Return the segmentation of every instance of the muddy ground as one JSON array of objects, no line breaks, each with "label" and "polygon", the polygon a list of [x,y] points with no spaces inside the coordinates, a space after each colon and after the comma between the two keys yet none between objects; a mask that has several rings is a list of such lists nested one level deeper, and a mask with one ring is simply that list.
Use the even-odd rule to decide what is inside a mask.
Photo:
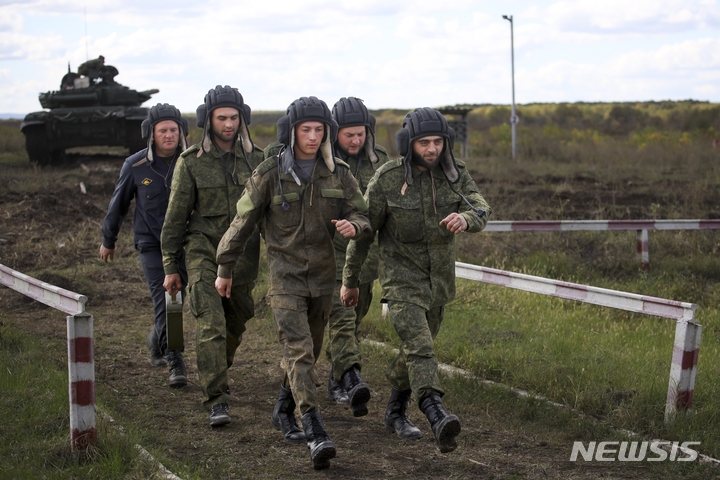
[{"label": "muddy ground", "polygon": [[[269,417],[275,401],[281,372],[278,363],[280,350],[264,299],[257,298],[257,316],[250,324],[230,373],[232,424],[219,430],[209,427],[195,368],[194,324],[185,310],[186,357],[190,384],[176,391],[167,387],[167,370],[150,366],[144,339],[152,324],[151,303],[131,241],[130,221],[126,222],[114,265],[104,265],[99,259],[100,226],[123,159],[119,157],[74,157],[72,166],[31,172],[32,176],[47,177],[46,186],[32,193],[21,191],[22,178],[31,167],[10,167],[0,172],[3,182],[13,182],[13,189],[0,189],[0,263],[89,297],[87,309],[94,316],[96,393],[99,412],[112,416],[117,424],[140,435],[145,448],[180,478],[189,478],[193,472],[200,478],[424,478],[663,478],[662,469],[639,465],[569,462],[572,440],[565,429],[555,430],[518,420],[519,412],[507,415],[489,401],[473,402],[473,396],[484,388],[463,386],[461,380],[454,381],[446,398],[446,407],[461,418],[462,428],[457,451],[441,455],[435,448],[429,425],[414,405],[409,415],[425,434],[419,441],[402,441],[384,431],[383,416],[389,388],[382,375],[390,354],[382,349],[366,347],[364,375],[373,393],[368,416],[354,419],[348,410],[323,399],[321,409],[327,429],[337,446],[338,454],[329,470],[313,472],[306,446],[288,444],[270,426]],[[44,337],[58,351],[49,351],[60,367],[66,366],[64,314],[30,301],[5,287],[0,288],[0,309],[10,326]],[[525,185],[527,202],[548,198],[548,192]],[[583,195],[600,198],[608,192],[603,186],[584,185]],[[329,367],[324,357],[318,365],[321,378],[327,378]]]}]

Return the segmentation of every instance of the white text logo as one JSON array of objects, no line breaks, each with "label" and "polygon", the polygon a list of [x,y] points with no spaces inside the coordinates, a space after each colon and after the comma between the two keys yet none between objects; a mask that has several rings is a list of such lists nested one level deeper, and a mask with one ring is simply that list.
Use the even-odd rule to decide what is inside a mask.
[{"label": "white text logo", "polygon": [[700,442],[673,442],[656,440],[639,442],[617,441],[589,442],[586,447],[583,442],[575,441],[573,445],[570,461],[577,461],[579,455],[585,461],[611,462],[615,461],[624,462],[635,462],[646,461],[650,462],[671,461],[693,461],[697,459],[699,453],[690,447],[694,445],[700,445]]}]

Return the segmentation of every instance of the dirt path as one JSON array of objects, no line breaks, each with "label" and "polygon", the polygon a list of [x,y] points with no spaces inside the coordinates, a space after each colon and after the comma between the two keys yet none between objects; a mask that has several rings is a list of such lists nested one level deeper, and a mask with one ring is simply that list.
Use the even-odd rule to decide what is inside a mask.
[{"label": "dirt path", "polygon": [[[419,441],[403,441],[385,431],[382,420],[389,387],[383,375],[390,353],[384,349],[366,346],[363,375],[373,394],[367,417],[353,418],[348,410],[323,399],[320,409],[329,432],[339,452],[328,471],[313,472],[306,446],[284,443],[279,432],[270,427],[269,417],[278,391],[280,348],[264,301],[258,300],[257,317],[251,322],[230,373],[232,424],[220,429],[209,428],[195,369],[194,324],[186,313],[186,355],[190,384],[176,391],[167,387],[167,370],[150,366],[144,339],[151,326],[151,304],[134,251],[128,247],[130,230],[127,224],[121,234],[127,240],[114,265],[104,265],[96,256],[101,233],[99,229],[122,159],[94,161],[89,169],[46,172],[55,177],[51,188],[32,194],[0,192],[0,263],[28,273],[38,272],[39,278],[89,296],[88,311],[95,316],[95,359],[98,409],[111,415],[118,424],[141,435],[143,446],[177,476],[187,478],[190,472],[205,471],[201,478],[384,478],[663,478],[661,469],[621,464],[575,463],[568,462],[572,441],[564,430],[553,430],[514,418],[520,411],[506,417],[500,408],[486,400],[489,392],[463,379],[448,381],[447,407],[461,418],[462,428],[457,451],[442,455],[436,450],[427,421],[414,405],[409,416],[425,434]],[[66,352],[62,347],[66,334],[63,314],[36,304],[5,288],[0,288],[0,307],[13,327],[57,341],[57,365],[64,365]],[[321,379],[326,379],[330,367],[323,358],[318,367]],[[78,181],[85,183],[88,194],[79,194]]]}]

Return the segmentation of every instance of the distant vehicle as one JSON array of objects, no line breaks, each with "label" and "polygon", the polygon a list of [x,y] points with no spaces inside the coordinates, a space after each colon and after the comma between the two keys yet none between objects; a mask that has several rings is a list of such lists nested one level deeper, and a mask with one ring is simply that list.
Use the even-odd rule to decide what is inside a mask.
[{"label": "distant vehicle", "polygon": [[147,117],[148,109],[140,105],[160,90],[156,89],[141,91],[134,90],[115,82],[114,78],[119,72],[114,66],[104,65],[104,56],[82,64],[78,70],[81,74],[72,72],[68,63],[68,73],[62,77],[60,90],[39,93],[39,101],[45,110],[27,114],[19,127],[25,136],[27,153],[31,162],[40,165],[59,165],[65,161],[65,149],[84,146],[125,146],[131,154],[147,146],[141,135],[141,122]]}]

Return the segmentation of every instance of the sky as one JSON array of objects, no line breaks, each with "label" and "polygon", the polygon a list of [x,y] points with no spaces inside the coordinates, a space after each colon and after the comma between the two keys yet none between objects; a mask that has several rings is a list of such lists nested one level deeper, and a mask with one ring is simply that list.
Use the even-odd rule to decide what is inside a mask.
[{"label": "sky", "polygon": [[[253,110],[283,110],[297,97],[315,95],[331,106],[342,96],[359,96],[370,109],[430,107],[484,103],[509,105],[512,101],[512,54],[514,50],[515,103],[520,104],[543,102],[598,102],[696,99],[720,103],[720,6],[717,0],[559,0],[555,1],[493,0],[290,0],[216,1],[178,0],[158,2],[151,0],[0,0],[0,112],[22,114],[39,110],[38,93],[58,89],[69,63],[73,71],[84,61],[101,55],[120,71],[115,81],[136,90],[160,89],[145,106],[170,102],[186,113],[194,112],[208,90],[219,84],[237,87]],[[512,26],[502,15],[514,16]]]}]

